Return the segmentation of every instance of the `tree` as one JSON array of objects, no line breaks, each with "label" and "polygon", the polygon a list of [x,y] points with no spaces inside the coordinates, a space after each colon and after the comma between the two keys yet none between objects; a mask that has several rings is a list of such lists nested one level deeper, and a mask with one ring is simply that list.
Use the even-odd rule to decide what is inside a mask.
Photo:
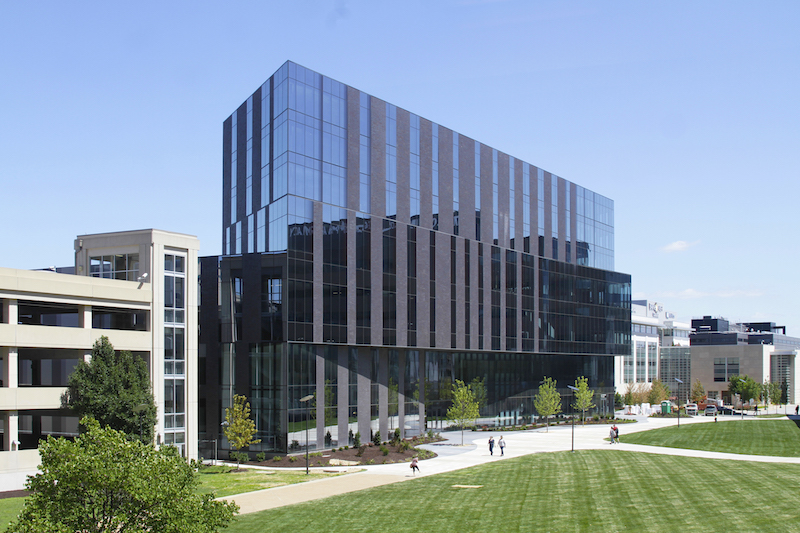
[{"label": "tree", "polygon": [[733,375],[729,377],[728,389],[732,397],[735,395],[739,395],[742,404],[750,400],[758,397],[758,384],[753,379],[746,375]]},{"label": "tree", "polygon": [[691,400],[695,403],[702,403],[706,398],[706,393],[702,383],[698,378],[692,386],[691,393],[690,392]]},{"label": "tree", "polygon": [[549,433],[549,417],[562,412],[562,407],[561,396],[556,387],[557,382],[551,378],[545,377],[539,388],[538,393],[534,398],[534,406],[539,416],[544,416],[546,420],[547,430]]},{"label": "tree", "polygon": [[7,530],[19,533],[48,532],[133,532],[156,531],[179,533],[214,532],[228,524],[239,509],[235,503],[215,501],[214,494],[201,494],[196,491],[198,482],[193,469],[172,446],[156,447],[129,438],[125,433],[106,427],[102,429],[96,420],[86,417],[81,420],[84,431],[74,441],[50,436],[40,446],[41,463],[38,474],[28,479],[25,487],[31,492],[16,522]]},{"label": "tree", "polygon": [[474,394],[475,398],[478,403],[479,410],[485,408],[488,404],[488,397],[485,382],[485,378],[474,377],[470,384],[470,387]]},{"label": "tree", "polygon": [[783,399],[783,388],[782,383],[773,381],[764,383],[764,388],[767,401],[767,408],[770,403],[777,406],[781,404]]},{"label": "tree", "polygon": [[[255,423],[250,416],[251,412],[249,403],[244,395],[234,395],[234,405],[230,408],[226,408],[226,415],[224,429],[224,435],[228,440],[231,448],[237,451],[252,444],[261,442],[261,440],[253,438],[256,432]],[[239,466],[239,460],[237,456],[237,470]]]},{"label": "tree", "polygon": [[669,397],[670,389],[661,380],[656,378],[652,381],[650,390],[648,393],[648,402],[652,405],[658,405]]},{"label": "tree", "polygon": [[478,403],[471,388],[460,380],[456,380],[452,387],[452,405],[447,411],[447,417],[452,420],[461,427],[462,439],[463,446],[463,439],[464,427],[471,422],[473,423],[479,415]]},{"label": "tree", "polygon": [[147,443],[153,442],[154,428],[157,418],[157,412],[151,388],[149,373],[145,362],[128,351],[115,351],[107,336],[102,336],[93,345],[90,362],[80,361],[69,378],[65,404],[74,411],[78,417],[91,416],[102,426],[108,426]]},{"label": "tree", "polygon": [[582,412],[582,418],[585,426],[585,412],[589,409],[596,407],[592,402],[594,391],[588,388],[588,379],[582,375],[581,377],[577,378],[574,385],[578,390],[574,391],[574,402],[572,407]]}]

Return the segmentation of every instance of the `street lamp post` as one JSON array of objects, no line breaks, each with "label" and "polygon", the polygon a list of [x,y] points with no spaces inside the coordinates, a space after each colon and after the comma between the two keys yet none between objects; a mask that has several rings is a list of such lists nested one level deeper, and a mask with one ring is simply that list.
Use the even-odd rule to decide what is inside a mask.
[{"label": "street lamp post", "polygon": [[[678,399],[678,429],[680,426],[680,408],[679,401],[680,403],[679,397],[677,394],[676,396]],[[680,383],[678,384],[683,384],[684,382],[678,378],[674,378],[676,382]]]},{"label": "street lamp post", "polygon": [[308,395],[298,400],[302,403],[306,403],[306,438],[306,474],[309,475],[309,450],[308,429],[309,409],[308,402],[315,396],[311,395]]},{"label": "street lamp post", "polygon": [[574,413],[575,409],[574,404],[575,391],[579,390],[576,387],[569,385],[566,386],[571,390],[572,406],[572,447],[571,451],[574,452],[574,436],[575,432],[574,417]]}]

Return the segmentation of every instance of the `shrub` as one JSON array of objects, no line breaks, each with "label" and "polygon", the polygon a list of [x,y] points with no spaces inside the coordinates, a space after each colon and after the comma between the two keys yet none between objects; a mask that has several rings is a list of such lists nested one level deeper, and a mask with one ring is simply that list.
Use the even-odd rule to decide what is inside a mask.
[{"label": "shrub", "polygon": [[350,429],[348,433],[348,444],[353,442],[354,438],[354,435],[352,429]]},{"label": "shrub", "polygon": [[272,460],[275,462],[280,462],[282,458],[280,457],[282,456],[273,456]]},{"label": "shrub", "polygon": [[378,431],[373,434],[372,439],[372,443],[378,447],[381,443],[381,435],[380,431]]},{"label": "shrub", "polygon": [[301,449],[300,448],[299,441],[293,439],[289,447],[289,450],[293,451]]},{"label": "shrub", "polygon": [[290,456],[289,459],[290,462],[293,463],[297,461],[297,457],[295,456]]},{"label": "shrub", "polygon": [[396,428],[394,431],[394,435],[392,441],[393,439],[393,444],[399,442],[400,440],[400,434],[401,436],[400,428]]},{"label": "shrub", "polygon": [[332,442],[332,437],[330,431],[327,431],[324,439],[325,445],[326,446],[331,446]]},{"label": "shrub", "polygon": [[380,450],[384,456],[387,456],[389,453],[389,449],[385,446],[381,445],[380,448]]},{"label": "shrub", "polygon": [[366,464],[370,465],[375,464],[375,463],[374,459],[370,459],[366,461]]},{"label": "shrub", "polygon": [[356,432],[353,439],[354,447],[361,447],[361,436],[360,432]]},{"label": "shrub", "polygon": [[260,452],[256,454],[256,461],[260,462],[264,462],[266,459],[266,453],[264,452]]},{"label": "shrub", "polygon": [[313,452],[309,453],[309,457],[320,457],[322,456],[322,452],[320,451],[316,452]]},{"label": "shrub", "polygon": [[359,445],[358,451],[356,454],[357,457],[361,457],[363,454],[367,446],[365,445],[361,445],[360,447]]}]

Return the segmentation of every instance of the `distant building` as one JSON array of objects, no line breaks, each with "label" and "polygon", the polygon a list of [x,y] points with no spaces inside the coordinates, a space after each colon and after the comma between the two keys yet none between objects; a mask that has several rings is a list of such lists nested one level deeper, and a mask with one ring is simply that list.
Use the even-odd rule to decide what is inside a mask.
[{"label": "distant building", "polygon": [[786,328],[769,322],[731,324],[725,319],[707,316],[692,321],[694,332],[691,336],[691,380],[700,380],[709,398],[721,398],[728,404],[734,400],[728,393],[728,382],[731,375],[747,375],[757,382],[773,381],[782,383],[789,403],[798,403],[800,396],[798,389],[798,371],[796,359],[800,343],[800,338],[786,336]]},{"label": "distant building", "polygon": [[665,311],[663,304],[646,300],[636,300],[631,302],[631,354],[617,357],[616,390],[622,395],[632,387],[649,390],[654,379],[659,379],[667,385],[672,392],[683,393],[682,385],[674,378],[682,379],[676,370],[682,366],[666,369],[662,364],[662,355],[665,350],[670,350],[670,360],[674,360],[674,347],[689,346],[690,324],[676,321],[672,313]]},{"label": "distant building", "polygon": [[106,335],[117,350],[128,350],[147,361],[158,414],[156,432],[158,443],[175,445],[188,458],[197,458],[197,254],[199,243],[195,237],[155,229],[79,236],[75,241],[75,265],[71,270],[78,275],[53,270],[33,271],[0,268],[0,357],[2,361],[0,397],[0,417],[2,425],[2,450],[0,454],[0,487],[10,490],[22,487],[27,475],[34,473],[39,462],[37,447],[40,439],[48,435],[71,436],[78,434],[78,419],[61,404],[69,376],[80,359],[89,359],[94,341]]}]

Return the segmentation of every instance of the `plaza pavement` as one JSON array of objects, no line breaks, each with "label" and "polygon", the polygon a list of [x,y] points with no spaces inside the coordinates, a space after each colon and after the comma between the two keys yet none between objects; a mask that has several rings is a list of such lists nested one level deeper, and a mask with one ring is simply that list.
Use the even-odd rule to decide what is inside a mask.
[{"label": "plaza pavement", "polygon": [[[607,449],[683,456],[766,462],[800,463],[800,458],[744,455],[627,444],[623,441],[626,434],[679,424],[678,419],[649,418],[642,416],[625,416],[621,418],[635,419],[636,423],[618,424],[622,443],[613,445],[608,441],[610,424],[574,426],[574,445],[572,426],[568,425],[524,431],[502,432],[464,431],[461,447],[461,432],[448,432],[441,434],[448,439],[442,442],[419,446],[435,451],[437,457],[419,462],[420,472],[414,477],[408,463],[351,467],[360,471],[333,477],[220,498],[236,502],[240,507],[240,513],[245,514],[328,497],[374,487],[457,470],[491,462],[537,453],[574,450]],[[494,456],[489,454],[488,437],[493,435],[496,443],[502,434],[506,442],[505,455],[501,457],[499,447],[495,446]],[[680,418],[680,424],[714,423],[714,417],[696,416],[691,418]],[[740,419],[740,416],[718,416],[719,423]],[[348,471],[348,467],[323,467],[325,471]],[[745,420],[758,423],[759,419],[745,416]]]}]

